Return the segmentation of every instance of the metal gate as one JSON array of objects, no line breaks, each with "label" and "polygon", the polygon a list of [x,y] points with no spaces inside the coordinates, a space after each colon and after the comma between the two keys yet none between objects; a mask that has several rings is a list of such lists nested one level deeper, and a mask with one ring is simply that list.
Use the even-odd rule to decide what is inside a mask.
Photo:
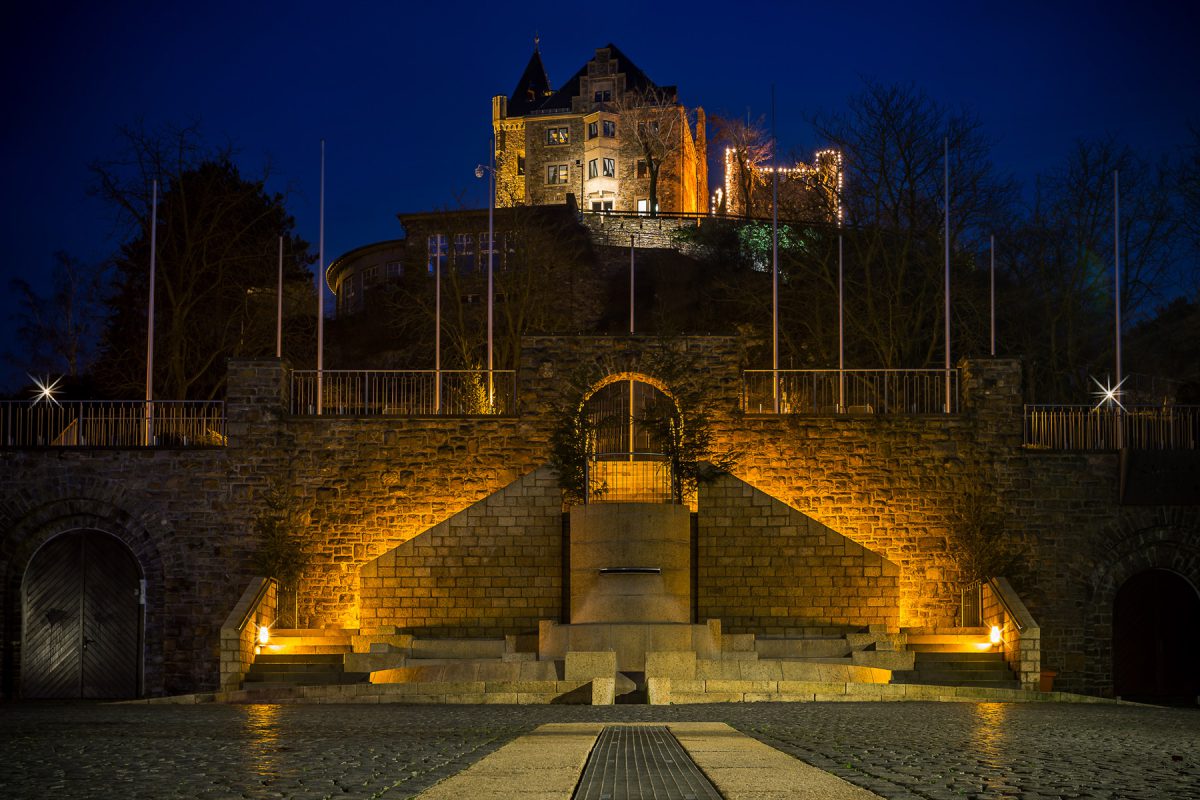
[{"label": "metal gate", "polygon": [[139,696],[142,616],[140,567],[128,549],[116,539],[99,531],[77,531],[55,537],[37,552],[26,570],[23,589],[22,695],[27,698],[125,698]]},{"label": "metal gate", "polygon": [[598,390],[586,401],[585,408],[589,422],[595,434],[594,452],[607,454],[665,453],[661,436],[650,423],[651,419],[664,413],[669,403],[672,408],[674,402],[655,386],[635,379],[611,383]]}]

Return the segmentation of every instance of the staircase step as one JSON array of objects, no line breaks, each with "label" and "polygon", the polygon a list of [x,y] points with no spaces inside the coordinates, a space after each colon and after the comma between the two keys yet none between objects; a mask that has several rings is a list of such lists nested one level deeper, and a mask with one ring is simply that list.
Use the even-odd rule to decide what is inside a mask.
[{"label": "staircase step", "polygon": [[995,651],[987,652],[972,652],[964,653],[944,651],[915,651],[917,661],[932,663],[936,662],[983,663],[1005,663],[1003,654]]},{"label": "staircase step", "polygon": [[906,677],[899,673],[893,673],[891,683],[896,684],[941,686],[968,688],[990,688],[1021,689],[1019,681],[1013,679],[999,680],[968,681],[952,679],[933,679]]},{"label": "staircase step", "polygon": [[264,654],[283,655],[308,655],[331,654],[345,654],[353,651],[350,644],[300,645],[277,641],[273,640],[271,644],[264,648]]},{"label": "staircase step", "polygon": [[[973,640],[968,642],[938,642],[934,643],[918,642],[910,642],[906,645],[908,650],[920,653],[940,653],[975,654],[996,652],[990,643]],[[986,643],[986,647],[981,646]]]},{"label": "staircase step", "polygon": [[286,653],[262,653],[255,657],[254,664],[342,664],[344,660],[344,655],[340,653],[318,654],[312,654],[290,652]]},{"label": "staircase step", "polygon": [[244,678],[244,684],[275,683],[287,685],[336,685],[360,683],[368,682],[369,673],[326,672],[321,673],[259,671],[250,670]]}]

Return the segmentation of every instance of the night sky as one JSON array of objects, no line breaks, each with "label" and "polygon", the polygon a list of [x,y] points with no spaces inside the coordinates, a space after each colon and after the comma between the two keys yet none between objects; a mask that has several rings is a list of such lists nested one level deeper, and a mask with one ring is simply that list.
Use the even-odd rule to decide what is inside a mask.
[{"label": "night sky", "polygon": [[[400,235],[396,212],[486,206],[486,182],[474,178],[474,166],[488,157],[491,96],[511,92],[532,51],[535,32],[553,85],[560,85],[601,46],[612,41],[659,84],[676,84],[683,103],[720,114],[769,113],[771,83],[776,85],[779,148],[807,153],[818,146],[808,120],[814,114],[839,110],[865,78],[913,84],[942,103],[976,111],[995,143],[994,161],[1024,184],[1060,163],[1076,139],[1114,135],[1152,160],[1176,151],[1200,119],[1200,5],[1191,0],[1075,3],[657,3],[651,12],[619,3],[224,3],[112,3],[11,3],[1,15],[4,123],[0,128],[3,186],[3,287],[16,275],[43,284],[59,248],[90,262],[115,252],[111,211],[87,193],[90,162],[120,155],[117,126],[199,122],[209,143],[234,142],[243,174],[255,177],[270,163],[272,190],[287,191],[300,235],[317,245],[319,141],[327,140],[326,261],[365,243]],[[0,352],[13,349],[12,302],[0,302]],[[4,365],[0,389],[24,376]]]}]

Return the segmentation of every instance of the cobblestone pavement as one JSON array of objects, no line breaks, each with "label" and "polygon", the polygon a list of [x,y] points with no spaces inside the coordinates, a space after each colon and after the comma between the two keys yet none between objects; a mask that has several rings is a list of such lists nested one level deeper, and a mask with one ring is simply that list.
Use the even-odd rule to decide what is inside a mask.
[{"label": "cobblestone pavement", "polygon": [[673,707],[314,705],[281,706],[51,705],[21,704],[0,707],[0,797],[7,798],[353,798],[405,798],[474,762],[512,738],[549,721],[722,721],[853,783],[895,800],[958,798],[1200,798],[1200,711],[1090,705],[886,703],[762,704]]}]

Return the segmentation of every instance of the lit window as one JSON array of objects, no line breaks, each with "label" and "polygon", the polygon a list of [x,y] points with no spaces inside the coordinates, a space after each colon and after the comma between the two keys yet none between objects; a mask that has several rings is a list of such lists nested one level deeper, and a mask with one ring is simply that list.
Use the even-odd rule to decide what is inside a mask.
[{"label": "lit window", "polygon": [[517,160],[517,175],[521,176],[525,175],[526,165],[526,160],[524,155],[518,155]]},{"label": "lit window", "polygon": [[[647,199],[639,199],[636,201],[637,213],[640,215],[648,215],[649,204]],[[656,202],[655,207],[656,213],[659,207]]]},{"label": "lit window", "polygon": [[596,122],[590,122],[588,125],[588,138],[591,139],[596,138],[598,134],[598,127]]},{"label": "lit window", "polygon": [[[596,178],[598,175],[598,159],[591,159],[588,164],[588,178]],[[609,159],[605,159],[606,163]]]},{"label": "lit window", "polygon": [[612,120],[603,120],[603,135],[606,137],[612,138],[616,136],[616,122]]},{"label": "lit window", "polygon": [[615,160],[611,158],[603,158],[603,175],[606,177],[615,177]]},{"label": "lit window", "polygon": [[556,165],[548,165],[546,183],[549,185],[564,185],[568,183],[568,164],[558,164]]},{"label": "lit window", "polygon": [[560,145],[569,143],[569,127],[552,127],[547,129],[546,143],[549,145]]}]

